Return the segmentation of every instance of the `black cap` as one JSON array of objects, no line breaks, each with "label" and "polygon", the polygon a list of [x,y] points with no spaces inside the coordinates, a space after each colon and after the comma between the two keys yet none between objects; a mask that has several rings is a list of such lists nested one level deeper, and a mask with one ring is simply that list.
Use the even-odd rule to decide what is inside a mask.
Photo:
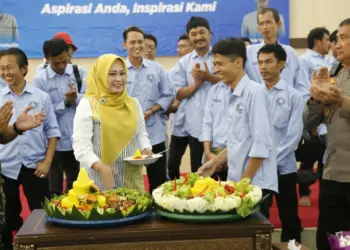
[{"label": "black cap", "polygon": [[189,33],[191,29],[199,27],[204,27],[211,31],[208,20],[206,18],[197,16],[192,16],[188,22],[187,21],[186,28],[186,32]]}]

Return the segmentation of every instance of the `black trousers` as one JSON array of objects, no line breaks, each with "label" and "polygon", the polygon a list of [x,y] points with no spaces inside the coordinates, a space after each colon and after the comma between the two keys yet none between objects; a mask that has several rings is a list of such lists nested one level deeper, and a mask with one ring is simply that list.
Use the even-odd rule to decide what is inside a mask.
[{"label": "black trousers", "polygon": [[173,180],[175,177],[178,178],[180,177],[180,167],[182,158],[184,154],[189,143],[189,137],[180,137],[172,135],[171,137],[169,153],[168,170],[168,174],[170,179]]},{"label": "black trousers", "polygon": [[80,164],[75,158],[73,151],[56,151],[53,160],[49,175],[50,194],[51,198],[54,195],[60,195],[66,192],[63,190],[63,186],[64,172],[66,176],[66,191],[72,189],[73,182],[77,179],[79,172],[80,168]]},{"label": "black trousers", "polygon": [[204,147],[202,142],[200,142],[197,138],[190,136],[189,137],[189,141],[191,164],[191,172],[194,173],[201,167],[202,163],[202,159],[204,151]]},{"label": "black trousers", "polygon": [[[309,183],[299,183],[299,193],[300,197],[305,196],[309,196],[311,192],[310,190],[311,182]],[[302,162],[300,165],[300,166],[299,170],[308,171],[311,173],[313,172],[313,169],[315,162]],[[318,160],[317,177],[320,180],[322,180],[323,170],[324,166],[323,161],[323,156],[322,158]]]},{"label": "black trousers", "polygon": [[[146,167],[149,181],[150,189],[150,194],[155,189],[165,182],[166,182],[166,157],[164,154],[163,157],[159,158],[155,163],[151,164]],[[165,150],[166,148],[165,142],[161,142],[163,143],[157,144],[152,146],[152,149],[153,153],[158,153]]]},{"label": "black trousers", "polygon": [[6,224],[3,236],[4,245],[5,249],[12,249],[12,231],[18,231],[23,224],[23,220],[20,216],[22,209],[20,198],[19,186],[22,185],[24,194],[25,194],[31,212],[32,210],[42,208],[42,204],[45,200],[45,197],[48,197],[49,191],[49,186],[47,178],[39,178],[34,175],[35,170],[27,168],[23,165],[22,167],[17,180],[12,179],[2,175],[4,181],[3,188],[6,197],[5,212]]},{"label": "black trousers", "polygon": [[301,242],[301,223],[300,219],[298,215],[298,201],[296,187],[297,176],[296,173],[290,173],[292,174],[279,175],[278,179],[279,193],[277,193],[267,190],[263,190],[263,195],[270,193],[269,199],[264,202],[265,204],[261,206],[261,212],[268,220],[270,215],[269,209],[271,208],[273,200],[273,195],[275,195],[282,227],[281,242],[287,242],[290,240],[294,239],[299,242]]},{"label": "black trousers", "polygon": [[330,248],[328,242],[328,234],[334,234],[340,231],[350,231],[350,183],[344,183],[326,180],[322,179],[320,187],[319,204],[319,212],[317,232],[316,239],[317,237],[317,249],[322,250],[329,250]]}]

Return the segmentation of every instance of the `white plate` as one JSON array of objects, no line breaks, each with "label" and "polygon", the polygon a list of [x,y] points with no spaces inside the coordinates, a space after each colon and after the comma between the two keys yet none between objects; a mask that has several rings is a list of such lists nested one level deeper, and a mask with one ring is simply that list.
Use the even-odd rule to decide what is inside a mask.
[{"label": "white plate", "polygon": [[[155,163],[159,158],[163,157],[163,155],[161,154],[154,154],[153,153],[152,158],[142,159],[133,159],[132,155],[131,157],[128,157],[123,160],[133,165],[147,165]],[[144,156],[142,157],[148,157],[146,156],[142,155]]]}]

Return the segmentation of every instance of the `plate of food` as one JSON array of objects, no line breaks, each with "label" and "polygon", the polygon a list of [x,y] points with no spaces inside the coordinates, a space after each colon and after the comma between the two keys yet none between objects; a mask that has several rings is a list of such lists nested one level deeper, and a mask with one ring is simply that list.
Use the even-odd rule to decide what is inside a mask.
[{"label": "plate of food", "polygon": [[142,155],[140,150],[138,149],[133,156],[125,158],[123,160],[133,165],[147,165],[155,163],[159,158],[163,157],[163,154],[154,154],[151,156],[146,155]]},{"label": "plate of food", "polygon": [[147,217],[152,214],[152,199],[150,194],[131,189],[123,188],[112,189],[102,192],[89,178],[84,168],[79,171],[78,179],[73,184],[73,188],[66,194],[52,198],[51,200],[46,200],[43,206],[46,213],[46,219],[50,222],[64,226],[83,228],[90,228],[114,225],[120,225],[133,222]]},{"label": "plate of food", "polygon": [[198,222],[215,222],[231,220],[239,220],[259,211],[259,205],[265,198],[262,197],[262,190],[258,187],[250,184],[250,179],[245,178],[237,182],[228,181],[226,182],[217,181],[208,177],[201,177],[196,173],[190,173],[184,177],[166,182],[158,188],[154,190],[152,194],[155,205],[156,213],[161,216],[174,220]]}]

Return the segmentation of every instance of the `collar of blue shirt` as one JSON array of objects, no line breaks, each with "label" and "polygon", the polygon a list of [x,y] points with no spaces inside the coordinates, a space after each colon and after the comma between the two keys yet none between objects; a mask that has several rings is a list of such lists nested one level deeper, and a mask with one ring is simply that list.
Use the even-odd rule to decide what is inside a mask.
[{"label": "collar of blue shirt", "polygon": [[[58,74],[52,69],[50,65],[48,65],[46,69],[47,70],[47,74],[49,78],[53,78],[57,75],[60,75]],[[69,75],[73,74],[73,68],[72,64],[67,64],[67,66],[66,66],[64,74],[68,74]]]},{"label": "collar of blue shirt", "polygon": [[275,88],[281,90],[285,89],[286,85],[284,80],[281,78],[277,84],[272,88]]},{"label": "collar of blue shirt", "polygon": [[[142,60],[141,67],[139,68],[146,67],[146,68],[149,67],[149,60],[148,60],[144,58],[142,58]],[[125,61],[126,61],[126,65],[128,69],[131,68],[137,68],[133,66],[130,61],[128,57]]]},{"label": "collar of blue shirt", "polygon": [[[22,93],[21,94],[21,95],[26,92],[27,92],[32,94],[33,92],[33,87],[31,86],[27,83],[26,83],[25,87]],[[11,94],[15,95],[11,89],[9,85],[5,87],[4,86],[3,90],[4,95],[7,95],[11,93]]]},{"label": "collar of blue shirt", "polygon": [[307,53],[308,53],[314,57],[321,57],[323,59],[326,57],[313,50],[309,49],[307,49]]},{"label": "collar of blue shirt", "polygon": [[239,82],[233,92],[232,95],[239,96],[241,96],[242,93],[245,88],[249,83],[250,85],[250,81],[251,81],[247,75],[245,74],[241,80]]},{"label": "collar of blue shirt", "polygon": [[[192,59],[193,58],[200,57],[195,49],[191,52]],[[212,47],[210,47],[208,52],[207,53],[204,58],[208,58],[207,57],[212,55]]]}]

